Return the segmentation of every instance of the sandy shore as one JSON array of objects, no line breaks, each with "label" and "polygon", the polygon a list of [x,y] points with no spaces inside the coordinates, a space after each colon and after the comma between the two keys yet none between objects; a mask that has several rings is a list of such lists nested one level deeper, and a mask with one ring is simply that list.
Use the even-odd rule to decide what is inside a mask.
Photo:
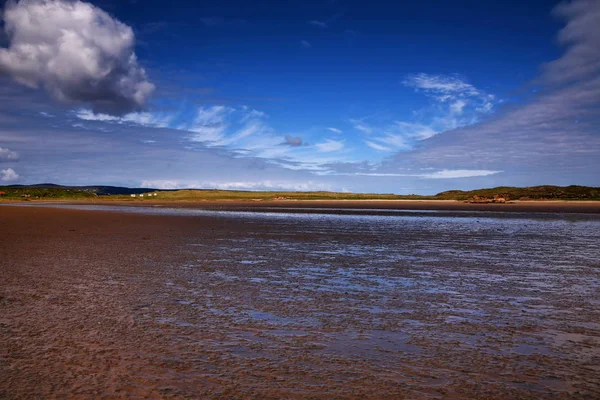
[{"label": "sandy shore", "polygon": [[[356,227],[325,220],[276,221],[210,217],[158,216],[114,212],[0,206],[0,399],[122,398],[378,398],[600,398],[600,365],[599,265],[579,255],[592,253],[598,238],[580,230],[594,231],[594,225],[573,226],[572,237],[547,236],[533,225],[547,222],[482,222],[469,234],[467,222],[437,234],[409,220],[398,234],[373,234],[386,222],[356,222]],[[588,212],[597,204],[527,204],[521,210]],[[506,275],[498,269],[510,259],[536,261]],[[396,249],[411,257],[386,260],[387,249]],[[520,253],[510,253],[523,237],[531,242]],[[462,209],[473,205],[434,202],[441,207]],[[549,222],[551,229],[572,229],[570,224]],[[310,202],[321,207],[342,206],[341,202]],[[366,202],[344,202],[343,207],[366,207]],[[425,206],[420,202],[402,203],[401,208]],[[399,203],[377,202],[377,207],[397,207]],[[379,262],[373,271],[359,266]],[[366,229],[367,234],[356,233],[357,226]],[[491,206],[505,209],[514,205]]]}]

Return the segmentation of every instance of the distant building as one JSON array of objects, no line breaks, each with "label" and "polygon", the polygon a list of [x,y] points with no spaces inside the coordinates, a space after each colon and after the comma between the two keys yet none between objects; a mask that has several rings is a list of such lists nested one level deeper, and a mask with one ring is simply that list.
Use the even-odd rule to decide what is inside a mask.
[{"label": "distant building", "polygon": [[136,194],[131,194],[130,196],[134,198],[136,197]]}]

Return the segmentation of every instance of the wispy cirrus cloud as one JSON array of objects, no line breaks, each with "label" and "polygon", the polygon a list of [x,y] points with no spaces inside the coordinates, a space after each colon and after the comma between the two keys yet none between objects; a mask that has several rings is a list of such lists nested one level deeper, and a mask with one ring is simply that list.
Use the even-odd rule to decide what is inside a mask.
[{"label": "wispy cirrus cloud", "polygon": [[87,109],[80,109],[73,112],[77,118],[87,121],[91,121],[112,122],[122,124],[130,124],[151,127],[168,127],[175,116],[164,113],[140,112],[136,112],[128,113],[122,116],[118,116],[101,113],[95,113],[91,110]]},{"label": "wispy cirrus cloud", "polygon": [[[288,169],[323,170],[322,165],[338,158],[346,159],[339,153],[344,147],[344,142],[329,139],[313,144],[305,143],[300,136],[278,133],[268,123],[269,116],[262,111],[243,106],[236,108],[224,105],[201,106],[193,111],[191,118],[189,109],[170,113],[160,112],[131,113],[120,117],[104,114],[97,114],[89,110],[78,110],[72,114],[81,120],[103,124],[101,126],[91,127],[80,126],[79,128],[103,130],[107,124],[173,129],[182,133],[182,142],[192,147],[197,143],[209,148],[222,148],[239,157],[260,157]],[[140,141],[145,144],[156,144],[154,138],[150,135]],[[318,156],[314,153],[331,153],[326,157]]]},{"label": "wispy cirrus cloud", "polygon": [[315,20],[311,20],[306,22],[308,23],[308,24],[319,28],[324,29],[328,27],[328,25],[326,22]]},{"label": "wispy cirrus cloud", "polygon": [[325,139],[324,141],[316,144],[315,146],[318,151],[323,152],[333,152],[341,150],[344,146],[344,140],[338,141],[331,139]]},{"label": "wispy cirrus cloud", "polygon": [[430,106],[413,112],[414,118],[409,121],[390,121],[386,123],[369,123],[367,119],[354,119],[350,120],[356,130],[370,136],[363,142],[370,148],[381,152],[400,151],[407,151],[413,149],[418,142],[428,139],[441,133],[477,123],[485,116],[489,114],[497,103],[496,97],[477,88],[458,75],[439,75],[417,74],[406,77],[403,83],[406,87],[413,88],[416,92],[425,94],[431,101]]},{"label": "wispy cirrus cloud", "polygon": [[363,120],[357,119],[350,119],[350,123],[353,125],[354,129],[355,129],[365,134],[369,135],[373,133],[374,129],[366,124]]},{"label": "wispy cirrus cloud", "polygon": [[415,90],[423,93],[438,102],[443,103],[447,103],[450,109],[453,114],[462,114],[465,109],[469,108],[477,112],[483,113],[491,111],[497,101],[496,96],[492,94],[489,94],[467,82],[465,78],[457,74],[447,75],[434,75],[422,73],[408,76],[401,82],[407,87],[414,88]]},{"label": "wispy cirrus cloud", "polygon": [[195,118],[190,122],[184,122],[177,126],[178,129],[193,132],[194,134],[189,136],[190,140],[202,142],[217,142],[224,139],[229,126],[228,118],[231,113],[235,112],[235,109],[227,106],[218,105],[209,107],[200,107],[196,112]]},{"label": "wispy cirrus cloud", "polygon": [[427,172],[383,172],[378,172],[376,167],[372,168],[372,172],[357,171],[353,172],[335,172],[327,171],[322,173],[325,175],[350,176],[385,177],[400,177],[426,179],[456,179],[488,176],[501,173],[504,171],[490,170],[460,169],[450,169],[434,170]]}]

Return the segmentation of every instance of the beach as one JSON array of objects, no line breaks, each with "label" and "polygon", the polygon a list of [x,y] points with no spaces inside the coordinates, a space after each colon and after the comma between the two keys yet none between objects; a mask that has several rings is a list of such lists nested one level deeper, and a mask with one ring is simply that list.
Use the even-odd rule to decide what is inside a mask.
[{"label": "beach", "polygon": [[600,212],[597,202],[520,202],[513,204],[472,204],[457,202],[229,202],[201,204],[147,201],[104,204],[84,201],[60,206],[0,206],[0,259],[2,278],[0,289],[0,399],[77,398],[224,398],[238,399],[489,398],[600,398],[600,253]]}]

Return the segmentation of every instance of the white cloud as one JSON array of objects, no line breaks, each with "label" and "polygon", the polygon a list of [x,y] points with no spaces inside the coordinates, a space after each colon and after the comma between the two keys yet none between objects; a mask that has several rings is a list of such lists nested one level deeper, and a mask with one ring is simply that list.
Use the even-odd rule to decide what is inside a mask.
[{"label": "white cloud", "polygon": [[144,69],[139,66],[134,50],[135,40],[132,29],[91,4],[80,1],[54,0],[23,0],[7,2],[3,13],[4,27],[9,39],[9,48],[0,48],[0,73],[8,74],[21,84],[34,88],[43,87],[55,98],[61,101],[90,103],[96,111],[119,114],[142,107],[154,89],[154,85],[148,81]]},{"label": "white cloud", "polygon": [[90,121],[113,122],[121,124],[127,123],[132,124],[150,127],[157,127],[161,128],[168,127],[170,123],[174,118],[174,115],[146,112],[136,112],[128,113],[122,116],[117,116],[101,113],[95,113],[91,110],[87,109],[80,109],[75,112],[76,117],[83,120]]},{"label": "white cloud", "polygon": [[432,179],[446,179],[465,178],[487,176],[503,172],[504,171],[481,170],[455,170],[446,169],[424,174],[422,173],[416,173],[372,172],[337,173],[328,173],[328,175],[366,176],[381,177],[406,177]]},{"label": "white cloud", "polygon": [[312,48],[312,44],[309,42],[305,40],[301,40],[300,43],[303,48]]},{"label": "white cloud", "polygon": [[493,107],[498,101],[495,96],[477,88],[468,82],[458,74],[450,75],[433,75],[421,73],[414,75],[409,75],[402,82],[405,86],[413,88],[417,91],[424,93],[438,103],[448,104],[450,114],[462,114],[466,108],[470,108],[480,113],[486,113],[492,111]]},{"label": "white cloud", "polygon": [[423,73],[414,75],[410,75],[405,78],[403,82],[405,86],[411,87],[425,91],[439,97],[439,101],[446,101],[456,95],[459,94],[471,96],[476,96],[480,94],[480,91],[470,84],[466,82],[457,75],[431,75]]},{"label": "white cloud", "polygon": [[0,147],[0,162],[9,161],[15,161],[19,159],[19,155],[18,153],[5,148]]},{"label": "white cloud", "polygon": [[371,141],[365,141],[365,144],[371,148],[380,151],[385,151],[389,152],[390,151],[395,151],[391,148],[387,147],[384,146]]},{"label": "white cloud", "polygon": [[401,151],[411,150],[413,142],[429,138],[439,133],[430,126],[418,123],[411,123],[400,121],[396,121],[391,125],[381,128],[369,128],[371,134],[370,139],[364,143],[375,150],[388,152],[391,151]]},{"label": "white cloud", "polygon": [[248,107],[243,107],[242,109],[247,112],[246,113],[241,119],[242,122],[245,122],[250,119],[264,118],[268,117],[266,113],[258,110],[253,109],[249,111]]},{"label": "white cloud", "polygon": [[219,106],[205,107],[200,107],[197,112],[194,120],[191,125],[183,125],[178,128],[181,129],[188,130],[195,133],[191,138],[192,140],[204,142],[205,141],[211,141],[216,142],[223,139],[229,125],[227,121],[229,114],[235,111],[234,109],[226,106],[218,105]]},{"label": "white cloud", "polygon": [[332,190],[332,186],[328,184],[324,184],[311,181],[299,182],[292,182],[272,180],[252,181],[201,181],[179,180],[143,180],[139,186],[160,189],[209,189],[232,190],[263,191],[315,191]]},{"label": "white cloud", "polygon": [[11,168],[6,169],[0,170],[0,180],[4,182],[10,182],[15,181],[19,179],[19,175]]},{"label": "white cloud", "polygon": [[467,104],[465,100],[461,100],[459,99],[450,105],[450,111],[454,114],[462,114],[464,108]]},{"label": "white cloud", "polygon": [[433,179],[448,179],[461,178],[478,177],[491,175],[496,174],[503,172],[504,171],[482,170],[452,170],[446,169],[427,174],[418,175],[424,178]]},{"label": "white cloud", "polygon": [[442,133],[479,122],[482,116],[491,112],[495,103],[495,97],[473,86],[457,75],[438,75],[419,74],[409,76],[403,81],[405,85],[425,94],[433,100],[433,105],[413,112],[414,116],[412,121],[396,121],[378,125],[368,124],[364,119],[350,119],[355,129],[370,136],[369,140],[364,143],[373,149],[381,151],[405,151],[413,149],[417,142],[425,140]]},{"label": "white cloud", "polygon": [[382,136],[373,138],[374,140],[379,142],[392,148],[398,150],[405,150],[410,148],[410,146],[407,142],[407,139],[402,135],[386,133]]},{"label": "white cloud", "polygon": [[419,123],[413,123],[401,121],[396,121],[394,127],[391,127],[393,131],[398,133],[402,136],[408,138],[412,138],[418,140],[423,140],[431,137],[437,134],[438,131],[427,125]]},{"label": "white cloud", "polygon": [[333,127],[328,127],[327,129],[330,131],[338,134],[342,134],[343,132],[343,131],[337,128]]},{"label": "white cloud", "polygon": [[373,128],[372,128],[366,124],[361,120],[353,119],[349,120],[354,126],[355,129],[359,131],[369,135],[373,133]]},{"label": "white cloud", "polygon": [[344,141],[338,141],[330,139],[326,139],[326,140],[320,143],[315,144],[315,146],[319,152],[332,152],[341,150],[344,146]]},{"label": "white cloud", "polygon": [[240,129],[228,137],[220,140],[215,143],[215,145],[224,146],[233,144],[238,142],[252,135],[259,134],[269,129],[262,121],[252,120],[254,121],[250,121]]}]

